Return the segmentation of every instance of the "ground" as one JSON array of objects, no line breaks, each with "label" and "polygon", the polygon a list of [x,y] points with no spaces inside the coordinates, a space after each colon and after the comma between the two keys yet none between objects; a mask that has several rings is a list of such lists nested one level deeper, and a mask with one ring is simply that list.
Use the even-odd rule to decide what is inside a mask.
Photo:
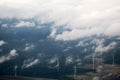
[{"label": "ground", "polygon": [[[76,77],[76,79],[73,78],[73,75],[65,75],[65,77],[59,79],[55,79],[43,78],[37,78],[29,77],[17,76],[16,78],[12,76],[0,76],[0,80],[101,80],[98,78],[102,77],[100,78],[104,78],[102,80],[120,80],[120,65],[113,65],[115,66],[111,65],[106,65],[108,64],[104,65],[104,68],[101,73],[95,72],[88,72],[84,74],[80,75],[78,74]],[[105,79],[108,78],[109,77],[109,79]],[[113,78],[110,78],[111,77]]]}]

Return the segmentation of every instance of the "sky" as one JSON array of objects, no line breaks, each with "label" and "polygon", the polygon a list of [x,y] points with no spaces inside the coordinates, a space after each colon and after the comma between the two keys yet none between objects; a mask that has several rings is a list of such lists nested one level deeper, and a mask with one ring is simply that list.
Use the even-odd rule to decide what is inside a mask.
[{"label": "sky", "polygon": [[[0,18],[4,18],[6,17],[10,18],[27,19],[35,18],[39,21],[37,22],[41,24],[52,22],[54,22],[51,33],[51,34],[48,36],[53,38],[56,40],[64,40],[62,41],[74,40],[82,38],[87,37],[94,35],[101,35],[101,34],[112,37],[115,36],[120,36],[120,14],[120,0],[1,0],[0,3]],[[15,27],[21,27],[26,25],[28,27],[36,26],[34,22],[26,22],[22,21],[18,23]],[[64,26],[61,34],[58,34],[57,31],[61,26]],[[69,31],[65,30],[68,29],[69,29]]]}]

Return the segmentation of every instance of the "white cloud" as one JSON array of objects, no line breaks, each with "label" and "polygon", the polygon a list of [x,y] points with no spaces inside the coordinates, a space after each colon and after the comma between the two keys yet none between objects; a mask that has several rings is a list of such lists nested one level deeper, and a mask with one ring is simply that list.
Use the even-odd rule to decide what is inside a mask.
[{"label": "white cloud", "polygon": [[86,29],[74,29],[71,31],[64,31],[62,34],[58,34],[55,39],[58,40],[65,40],[63,41],[70,40],[75,40],[81,38],[87,37],[91,36],[95,34],[100,34],[101,32],[101,30],[99,30],[96,28],[88,29],[90,28]]},{"label": "white cloud", "polygon": [[2,27],[8,27],[8,24],[2,24]]},{"label": "white cloud", "polygon": [[[120,0],[73,0],[32,0],[1,0],[0,3],[0,18],[9,17],[9,18],[13,17],[20,18],[32,18],[36,17],[40,22],[41,23],[54,22],[55,24],[54,23],[55,28],[62,25],[67,25],[63,28],[67,28],[72,30],[70,31],[63,31],[62,34],[55,34],[55,30],[54,29],[52,33],[51,31],[51,35],[57,40],[73,40],[89,36],[96,34],[98,35],[102,33],[106,35],[106,34],[110,36],[119,35],[119,31],[116,29],[120,29],[118,27],[114,27],[114,32],[116,33],[110,33],[112,28],[110,27],[117,23],[120,23],[120,5]],[[90,27],[91,27],[91,29],[87,29]],[[117,24],[118,26],[120,25],[118,24]]]},{"label": "white cloud", "polygon": [[57,62],[58,58],[59,57],[54,56],[56,57],[51,58],[49,62],[49,64],[52,64]]},{"label": "white cloud", "polygon": [[36,59],[34,61],[26,65],[27,68],[32,66],[38,63],[38,61],[40,60]]},{"label": "white cloud", "polygon": [[78,46],[83,47],[90,45],[88,44],[90,43],[83,41],[85,40],[81,40],[77,45],[74,46],[76,47],[80,47]]},{"label": "white cloud", "polygon": [[120,40],[120,37],[117,37],[117,40]]},{"label": "white cloud", "polygon": [[68,47],[64,49],[63,52],[69,51],[69,50],[73,48],[74,47]]},{"label": "white cloud", "polygon": [[83,46],[84,46],[84,42],[82,41],[80,41],[76,46],[76,47]]},{"label": "white cloud", "polygon": [[35,45],[33,44],[26,44],[26,48],[25,46],[24,51],[28,51],[34,49],[35,47]]},{"label": "white cloud", "polygon": [[114,23],[116,24],[112,24],[110,27],[109,26],[105,32],[106,35],[111,36],[120,36],[120,23]]},{"label": "white cloud", "polygon": [[67,58],[66,56],[65,64],[69,64],[73,63],[73,57],[72,56],[68,56]]},{"label": "white cloud", "polygon": [[25,60],[23,65],[22,68],[28,68],[32,66],[37,64],[38,62],[39,64],[39,59],[34,59],[36,60],[30,59],[26,60],[28,61]]},{"label": "white cloud", "polygon": [[110,45],[104,46],[104,44],[102,43],[96,47],[95,51],[96,53],[100,52],[101,53],[106,52],[113,49],[117,44],[116,42],[111,42],[113,43],[108,44]]},{"label": "white cloud", "polygon": [[18,23],[14,26],[17,27],[34,27],[35,25],[35,23],[33,22],[26,22],[28,21],[24,22],[26,21],[22,21]]},{"label": "white cloud", "polygon": [[89,43],[94,44],[98,46],[101,45],[104,45],[102,44],[106,41],[103,39],[94,39]]},{"label": "white cloud", "polygon": [[83,51],[83,52],[87,52],[87,51],[86,47]]},{"label": "white cloud", "polygon": [[1,56],[0,59],[0,63],[2,63],[6,61],[10,60],[16,56],[18,55],[16,50],[14,49],[12,49],[9,53],[8,55]]},{"label": "white cloud", "polygon": [[9,54],[12,56],[16,56],[17,54],[16,55],[16,50],[14,49],[12,50],[11,50]]},{"label": "white cloud", "polygon": [[57,30],[55,29],[54,28],[49,36],[53,38],[56,36]]},{"label": "white cloud", "polygon": [[59,67],[59,59],[55,54],[54,57],[51,58],[48,62],[49,66],[47,67],[51,68],[55,68]]},{"label": "white cloud", "polygon": [[0,46],[4,45],[5,43],[5,41],[4,40],[0,40]]}]

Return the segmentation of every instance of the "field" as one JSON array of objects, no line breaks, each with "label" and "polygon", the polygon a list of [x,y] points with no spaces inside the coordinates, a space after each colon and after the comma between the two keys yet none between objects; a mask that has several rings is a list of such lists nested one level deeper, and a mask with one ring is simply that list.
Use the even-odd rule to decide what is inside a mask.
[{"label": "field", "polygon": [[[81,74],[77,74],[75,79],[74,76],[75,75],[64,75],[59,77],[61,78],[57,79],[43,78],[35,78],[31,77],[17,76],[18,77],[10,76],[0,76],[0,80],[93,80],[94,76],[95,77],[99,78],[96,80],[99,80],[100,76],[100,74],[103,74],[102,75],[102,77],[105,77],[110,75],[111,78],[112,76],[112,78],[116,76],[116,75],[120,77],[120,66],[118,65],[114,66],[110,65],[105,65],[103,71],[102,69],[102,73],[98,74],[100,73],[95,72],[97,71],[93,72],[87,72],[83,74],[79,75]],[[116,79],[112,79],[115,80],[119,80],[120,78]],[[88,68],[88,66],[87,66],[83,68]],[[103,79],[101,80],[105,80],[107,79]]]},{"label": "field", "polygon": [[39,78],[27,77],[20,76],[16,77],[12,76],[2,76],[1,75],[0,80],[55,80],[57,79],[53,79],[43,78]]},{"label": "field", "polygon": [[[88,72],[82,75],[76,75],[76,79],[74,80],[93,80],[93,78],[97,78],[94,80],[100,80],[100,77],[103,78],[101,80],[120,80],[120,65],[114,65],[116,66],[108,65],[104,65],[104,67],[101,73],[95,72]],[[83,68],[87,68],[87,69],[92,67],[87,67],[92,65],[88,65]],[[73,76],[74,75],[69,75],[67,76],[72,78]],[[107,79],[110,78],[112,79]]]}]

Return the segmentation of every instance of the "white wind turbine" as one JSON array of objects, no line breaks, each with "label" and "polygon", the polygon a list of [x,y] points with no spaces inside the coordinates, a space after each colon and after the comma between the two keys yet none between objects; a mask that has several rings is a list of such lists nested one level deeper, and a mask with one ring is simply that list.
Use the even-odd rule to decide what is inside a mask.
[{"label": "white wind turbine", "polygon": [[74,80],[76,80],[76,76],[77,70],[76,64],[75,63],[74,70]]},{"label": "white wind turbine", "polygon": [[112,64],[114,67],[114,62],[115,64],[114,60],[115,62],[114,58],[115,60],[114,55],[114,54],[112,54]]},{"label": "white wind turbine", "polygon": [[77,63],[81,63],[81,59],[78,58],[75,62],[75,66],[73,67],[74,69],[74,80],[76,80],[77,74],[77,68],[80,68],[76,66],[79,64]]},{"label": "white wind turbine", "polygon": [[16,66],[18,65],[14,66],[15,73],[14,76],[17,77],[17,70],[18,66]]},{"label": "white wind turbine", "polygon": [[93,71],[95,68],[95,52],[92,57],[93,67]]},{"label": "white wind turbine", "polygon": [[56,59],[57,63],[57,69],[59,72],[59,65],[60,67],[59,58]]}]

